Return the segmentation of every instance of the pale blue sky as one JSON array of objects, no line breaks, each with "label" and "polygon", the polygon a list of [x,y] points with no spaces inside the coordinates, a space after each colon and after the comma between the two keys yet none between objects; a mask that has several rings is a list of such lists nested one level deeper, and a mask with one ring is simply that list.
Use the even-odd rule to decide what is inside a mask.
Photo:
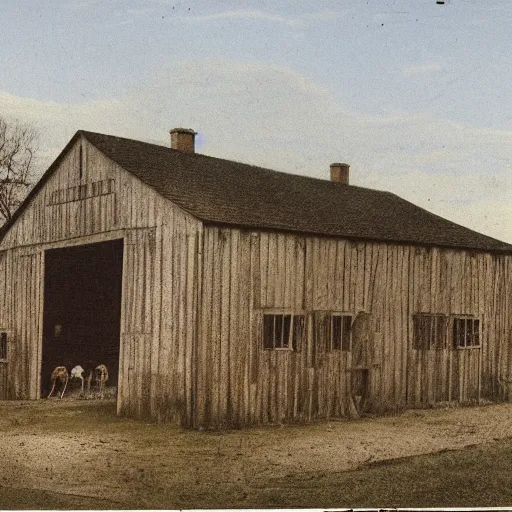
[{"label": "pale blue sky", "polygon": [[511,42],[512,2],[508,0],[446,0],[444,7],[431,0],[246,1],[100,0],[45,0],[17,1],[0,0],[0,114],[32,122],[42,130],[42,164],[55,157],[77,129],[86,129],[167,144],[169,129],[176,126],[192,127],[200,132],[200,152],[326,179],[330,162],[350,162],[352,184],[390,190],[438,214],[492,236],[512,242],[512,87]]}]

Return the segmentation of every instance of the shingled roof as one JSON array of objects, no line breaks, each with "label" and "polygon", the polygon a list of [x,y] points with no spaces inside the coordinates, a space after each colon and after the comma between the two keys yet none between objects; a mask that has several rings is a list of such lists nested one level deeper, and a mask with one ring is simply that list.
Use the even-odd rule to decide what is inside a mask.
[{"label": "shingled roof", "polygon": [[260,228],[349,238],[498,251],[512,251],[512,246],[456,224],[431,213],[391,193],[280,172],[236,162],[193,153],[187,153],[152,144],[84,131],[85,138],[112,160],[185,210],[204,222],[252,228]]},{"label": "shingled roof", "polygon": [[181,151],[158,145],[80,130],[74,138],[81,134],[92,144],[109,158],[194,216],[204,222],[230,226],[276,230],[356,239],[493,251],[512,251],[512,246],[449,221],[425,210],[391,193],[280,172],[232,161]]}]

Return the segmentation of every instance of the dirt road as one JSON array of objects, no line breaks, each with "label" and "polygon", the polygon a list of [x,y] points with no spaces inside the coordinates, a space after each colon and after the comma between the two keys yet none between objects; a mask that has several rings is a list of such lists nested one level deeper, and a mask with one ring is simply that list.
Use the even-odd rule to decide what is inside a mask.
[{"label": "dirt road", "polygon": [[[225,432],[185,431],[174,426],[149,424],[116,417],[114,402],[41,400],[36,402],[0,402],[0,428],[2,435],[0,455],[0,508],[238,508],[275,506],[272,494],[279,493],[279,483],[294,478],[304,479],[304,475],[334,473],[365,467],[379,461],[461,448],[512,437],[512,405],[504,404],[478,407],[409,411],[400,415],[351,421],[321,422],[312,425],[258,428]],[[291,506],[316,506],[310,503],[296,503]],[[317,506],[339,506],[339,503],[322,503]]]}]

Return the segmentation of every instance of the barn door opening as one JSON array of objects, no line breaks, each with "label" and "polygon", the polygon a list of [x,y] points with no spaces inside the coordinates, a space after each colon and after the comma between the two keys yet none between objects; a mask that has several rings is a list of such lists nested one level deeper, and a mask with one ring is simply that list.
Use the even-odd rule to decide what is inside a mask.
[{"label": "barn door opening", "polygon": [[50,377],[53,369],[57,366],[65,366],[69,372],[73,366],[80,365],[87,370],[102,364],[107,366],[109,377],[106,387],[111,389],[117,386],[119,367],[121,296],[122,287],[123,239],[59,249],[46,250],[45,257],[44,298],[43,319],[43,340],[41,374],[41,394],[46,397],[50,389]]}]

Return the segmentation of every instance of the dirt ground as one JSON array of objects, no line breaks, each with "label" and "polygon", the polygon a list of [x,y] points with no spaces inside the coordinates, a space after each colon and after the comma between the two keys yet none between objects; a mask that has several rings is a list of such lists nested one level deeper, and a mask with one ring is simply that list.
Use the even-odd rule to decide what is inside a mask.
[{"label": "dirt ground", "polygon": [[[512,405],[504,404],[477,407],[407,411],[399,415],[350,421],[319,422],[311,425],[257,428],[236,431],[216,432],[187,431],[171,425],[149,424],[115,416],[115,401],[58,399],[33,401],[0,402],[0,508],[242,508],[283,506],[279,498],[283,486],[295,481],[307,490],[308,478],[373,467],[381,461],[463,448],[512,437]],[[285,502],[292,507],[331,507],[352,505],[327,496],[324,503],[312,503],[302,494],[301,502]]]}]

